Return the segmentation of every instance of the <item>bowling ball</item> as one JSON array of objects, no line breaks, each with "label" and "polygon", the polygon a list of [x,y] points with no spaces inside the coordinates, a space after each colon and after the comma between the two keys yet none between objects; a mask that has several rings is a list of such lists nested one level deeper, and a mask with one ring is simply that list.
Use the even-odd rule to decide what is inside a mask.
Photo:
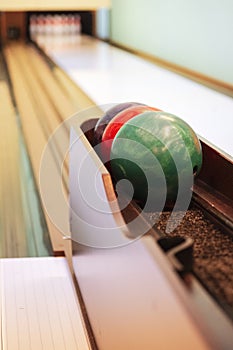
[{"label": "bowling ball", "polygon": [[107,125],[110,121],[117,114],[123,110],[132,106],[138,105],[142,105],[140,103],[132,102],[126,102],[115,105],[114,107],[113,107],[107,110],[103,116],[98,120],[94,129],[94,140],[95,144],[97,144],[101,142],[103,133]]},{"label": "bowling ball", "polygon": [[113,141],[111,149],[111,169],[112,175],[116,182],[123,179],[128,180],[131,184],[131,194],[133,185],[134,191],[134,199],[149,210],[157,210],[167,204],[175,203],[176,198],[179,190],[179,197],[191,191],[194,176],[196,176],[200,170],[202,162],[202,155],[201,146],[198,137],[189,125],[177,116],[163,112],[144,112],[127,121],[119,130]]},{"label": "bowling ball", "polygon": [[159,111],[159,109],[152,107],[144,105],[136,105],[123,110],[117,114],[111,120],[106,127],[104,131],[102,136],[101,151],[102,158],[104,162],[109,161],[112,143],[115,136],[124,123],[131,119],[137,115],[147,111]]}]

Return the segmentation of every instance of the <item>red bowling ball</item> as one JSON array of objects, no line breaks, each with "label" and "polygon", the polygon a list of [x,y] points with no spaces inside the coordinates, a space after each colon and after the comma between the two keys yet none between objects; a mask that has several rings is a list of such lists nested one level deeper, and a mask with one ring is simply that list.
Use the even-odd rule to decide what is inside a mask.
[{"label": "red bowling ball", "polygon": [[103,117],[98,120],[94,129],[94,140],[95,144],[99,144],[101,142],[103,133],[106,127],[111,120],[120,112],[132,106],[145,105],[140,103],[134,102],[125,102],[123,103],[117,104],[113,107],[107,110],[103,116]]},{"label": "red bowling ball", "polygon": [[160,110],[154,107],[143,105],[136,105],[123,110],[117,114],[111,120],[106,127],[103,133],[102,137],[101,150],[101,154],[102,158],[105,162],[110,160],[111,147],[115,136],[119,130],[127,121],[131,119],[137,115],[147,111],[160,111]]}]

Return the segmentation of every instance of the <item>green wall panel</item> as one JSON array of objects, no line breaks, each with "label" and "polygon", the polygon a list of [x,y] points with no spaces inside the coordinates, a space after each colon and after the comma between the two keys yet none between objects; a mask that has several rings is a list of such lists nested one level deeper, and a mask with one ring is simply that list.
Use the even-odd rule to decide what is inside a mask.
[{"label": "green wall panel", "polygon": [[152,55],[223,81],[233,84],[233,0],[158,0],[112,0],[111,25],[111,39],[116,42]]}]

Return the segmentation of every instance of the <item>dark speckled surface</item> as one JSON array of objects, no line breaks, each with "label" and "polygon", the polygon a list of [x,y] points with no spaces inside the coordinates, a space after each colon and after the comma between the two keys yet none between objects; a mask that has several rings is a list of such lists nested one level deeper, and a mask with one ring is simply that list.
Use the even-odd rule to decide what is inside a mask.
[{"label": "dark speckled surface", "polygon": [[[193,238],[194,244],[194,273],[202,283],[225,310],[233,319],[233,238],[223,230],[214,225],[205,215],[203,211],[193,205],[192,205],[177,228],[173,232],[169,233],[169,236],[180,236]],[[166,226],[167,221],[170,215],[170,212],[163,212],[158,223],[157,222],[156,227],[160,232],[165,234]],[[147,215],[150,220],[155,214],[151,213]]]}]

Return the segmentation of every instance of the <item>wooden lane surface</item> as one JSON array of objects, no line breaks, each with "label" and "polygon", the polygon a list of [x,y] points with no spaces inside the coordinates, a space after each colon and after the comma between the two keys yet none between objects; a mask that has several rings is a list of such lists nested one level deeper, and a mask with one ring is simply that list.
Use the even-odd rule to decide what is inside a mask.
[{"label": "wooden lane surface", "polygon": [[[13,88],[15,97],[21,120],[24,135],[34,174],[38,189],[39,189],[39,178],[40,164],[42,153],[47,142],[47,139],[42,129],[36,112],[36,108],[31,95],[32,92],[30,87],[25,80],[24,72],[25,70],[25,64],[19,63],[16,53],[14,51],[15,45],[5,46],[4,51]],[[59,254],[64,251],[65,248],[62,236],[58,229],[50,219],[44,207],[44,212],[50,235],[53,250],[55,254]],[[60,185],[60,174],[55,161],[52,151],[49,153],[50,171],[50,175],[52,179],[51,183],[53,187],[53,193],[56,193],[56,186]],[[64,221],[64,224],[67,228],[67,234],[69,234],[68,213],[65,209],[63,203],[58,203],[54,197],[54,205],[58,213]]]},{"label": "wooden lane surface", "polygon": [[[43,64],[43,68],[46,68],[46,73],[51,81],[51,86],[56,89],[56,93],[50,90],[46,92],[50,95],[51,100],[54,101],[55,106],[59,113],[62,119],[67,121],[67,117],[68,118],[79,112],[88,110],[88,108],[94,108],[97,118],[103,114],[103,110],[97,107],[95,103],[74,81],[58,66],[45,54],[40,51],[33,45],[28,45],[28,50],[31,54],[31,58],[32,62],[36,62],[38,59],[36,67],[34,68],[39,67],[39,63]],[[36,71],[39,78],[45,89],[47,89],[47,76],[42,77],[38,69]],[[58,105],[58,98],[61,98],[64,103]],[[67,122],[67,126],[69,129],[69,125]]]},{"label": "wooden lane surface", "polygon": [[53,70],[54,75],[61,86],[63,86],[64,90],[68,97],[72,102],[77,112],[81,111],[82,110],[95,105],[95,103],[68,77],[66,73],[56,66],[55,67],[54,65]]},{"label": "wooden lane surface", "polygon": [[[41,155],[46,144],[50,136],[63,121],[78,112],[94,105],[93,101],[68,77],[55,65],[52,70],[43,55],[36,50],[34,46],[21,43],[13,43],[6,46],[4,50],[20,116],[23,130],[35,177],[38,189],[39,187],[39,175]],[[55,138],[54,144],[50,143],[49,154],[52,170],[50,175],[53,180],[53,188],[55,194],[56,192],[56,186],[60,185],[59,181],[62,177],[65,195],[68,196],[68,157],[62,160],[64,148],[69,144],[69,123],[64,128],[60,128],[59,139]],[[62,240],[59,230],[52,224],[44,208],[45,217],[49,230],[54,253],[59,254],[64,248],[70,256],[70,242]],[[61,215],[64,225],[67,229],[67,234],[69,234],[69,228],[67,208],[65,208],[64,203],[60,203],[54,198],[57,212]],[[63,168],[60,167],[63,162]]]},{"label": "wooden lane surface", "polygon": [[0,205],[0,257],[12,257],[27,256],[28,252],[27,238],[25,233],[26,231],[23,218],[22,197],[20,177],[20,161],[19,136],[16,121],[16,115],[14,107],[11,100],[9,89],[5,81],[0,81],[0,101],[4,102],[1,106],[1,117],[0,140],[0,196],[1,200]]},{"label": "wooden lane surface", "polygon": [[[49,97],[47,92],[41,82],[38,78],[33,62],[33,57],[31,57],[30,52],[25,46],[18,45],[13,47],[14,53],[16,55],[20,65],[24,67],[24,74],[25,80],[27,84],[30,88],[31,99],[34,103],[35,109],[40,125],[47,140],[49,139],[50,135],[52,135],[58,126],[60,126],[62,121],[60,116]],[[62,175],[63,183],[66,193],[68,189],[67,187],[68,181],[68,165],[66,161],[62,169],[60,165],[63,161],[63,157],[62,146],[69,144],[69,133],[65,126],[60,128],[59,139],[55,138],[54,142],[50,142],[50,146],[60,172]],[[39,71],[39,75],[43,75],[43,67]],[[51,86],[48,83],[47,89]],[[45,82],[48,81],[44,78]]]},{"label": "wooden lane surface", "polygon": [[53,104],[55,109],[59,115],[61,120],[65,120],[74,114],[77,110],[72,104],[61,86],[57,82],[56,78],[52,74],[51,70],[47,64],[33,47],[29,46],[27,48],[27,52],[30,56],[31,63],[34,67],[34,73],[41,85],[44,89],[50,98],[50,99]]},{"label": "wooden lane surface", "polygon": [[18,58],[25,67],[25,77],[31,89],[31,93],[37,110],[40,110],[39,120],[47,138],[60,126],[59,139],[55,137],[54,144],[52,144],[54,154],[56,155],[57,163],[60,164],[64,161],[64,167],[62,175],[64,185],[68,190],[68,157],[63,159],[64,150],[69,143],[69,124],[65,125],[61,127],[63,121],[67,121],[69,117],[82,110],[94,105],[94,102],[79,88],[56,66],[51,70],[43,56],[36,50],[34,46],[28,45],[18,45],[13,47]]}]

